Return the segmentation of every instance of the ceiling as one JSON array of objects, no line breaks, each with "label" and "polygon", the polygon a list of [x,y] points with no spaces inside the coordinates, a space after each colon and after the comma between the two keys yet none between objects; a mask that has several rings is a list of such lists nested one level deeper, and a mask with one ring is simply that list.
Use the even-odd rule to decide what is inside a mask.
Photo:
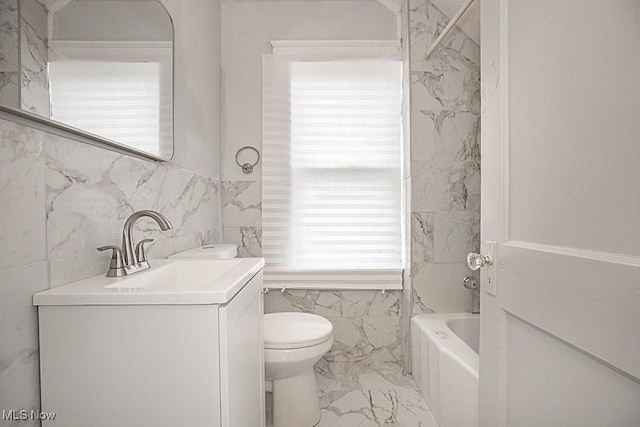
[{"label": "ceiling", "polygon": [[[469,37],[480,46],[480,13],[479,4],[481,0],[475,0],[458,22],[457,26]],[[432,4],[450,19],[459,9],[466,0],[430,0]],[[40,3],[47,9],[50,10],[52,5],[56,3],[66,4],[70,0],[36,0]],[[400,4],[405,0],[377,0],[391,8],[399,10]]]}]

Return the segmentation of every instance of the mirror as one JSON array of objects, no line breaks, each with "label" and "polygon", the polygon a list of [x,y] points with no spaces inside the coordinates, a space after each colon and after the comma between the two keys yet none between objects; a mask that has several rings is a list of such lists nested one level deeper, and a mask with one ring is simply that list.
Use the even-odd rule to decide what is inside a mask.
[{"label": "mirror", "polygon": [[173,23],[164,6],[157,0],[0,0],[0,109],[82,136],[116,149],[159,160],[169,160],[173,154]]}]

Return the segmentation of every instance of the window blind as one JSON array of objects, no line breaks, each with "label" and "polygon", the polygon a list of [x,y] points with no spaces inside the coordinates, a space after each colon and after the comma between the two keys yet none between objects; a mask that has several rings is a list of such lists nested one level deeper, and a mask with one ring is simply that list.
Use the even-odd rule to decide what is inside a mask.
[{"label": "window blind", "polygon": [[[56,47],[49,65],[52,106],[51,113],[52,119],[156,155],[171,152],[173,140],[171,70],[171,50],[160,49],[61,47]],[[96,59],[96,49],[100,51],[102,58]],[[133,59],[135,51],[139,53],[137,60]]]},{"label": "window blind", "polygon": [[325,288],[401,288],[402,249],[401,150],[401,62],[392,60],[302,61],[283,55],[264,55],[263,66],[263,254],[266,260],[265,282],[272,287]]}]

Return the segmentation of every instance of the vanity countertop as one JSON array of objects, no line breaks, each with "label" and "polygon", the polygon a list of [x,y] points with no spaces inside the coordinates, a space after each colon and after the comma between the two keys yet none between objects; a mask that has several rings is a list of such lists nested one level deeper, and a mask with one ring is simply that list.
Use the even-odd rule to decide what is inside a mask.
[{"label": "vanity countertop", "polygon": [[237,258],[221,260],[174,259],[150,260],[151,269],[120,278],[107,278],[104,274],[37,293],[33,296],[33,304],[37,306],[60,305],[125,305],[224,304],[228,302],[243,288],[246,283],[262,269],[265,263],[263,258]]}]

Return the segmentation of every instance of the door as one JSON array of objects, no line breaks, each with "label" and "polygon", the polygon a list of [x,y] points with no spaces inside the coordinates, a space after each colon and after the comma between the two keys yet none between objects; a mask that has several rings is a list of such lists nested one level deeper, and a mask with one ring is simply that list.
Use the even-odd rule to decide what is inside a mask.
[{"label": "door", "polygon": [[493,255],[493,264],[482,268],[480,375],[480,425],[485,426],[640,426],[640,0],[482,0],[482,254]]}]

